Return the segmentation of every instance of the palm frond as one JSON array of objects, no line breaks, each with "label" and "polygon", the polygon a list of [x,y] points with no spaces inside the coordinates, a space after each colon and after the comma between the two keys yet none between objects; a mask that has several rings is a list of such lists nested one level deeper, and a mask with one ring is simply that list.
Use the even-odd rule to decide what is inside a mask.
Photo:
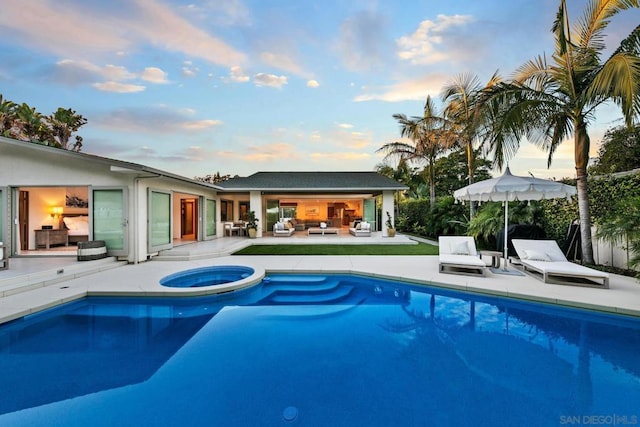
[{"label": "palm frond", "polygon": [[586,7],[583,15],[576,23],[576,32],[577,40],[573,41],[584,51],[595,51],[599,52],[605,49],[603,30],[608,26],[612,17],[621,11],[634,7],[639,7],[638,0],[591,0]]},{"label": "palm frond", "polygon": [[640,57],[622,52],[619,52],[613,56],[599,69],[587,91],[586,96],[592,99],[602,99],[604,102],[608,97],[621,107],[623,114],[628,125],[632,124],[634,112],[638,110],[640,99],[640,91],[638,82],[640,82]]}]

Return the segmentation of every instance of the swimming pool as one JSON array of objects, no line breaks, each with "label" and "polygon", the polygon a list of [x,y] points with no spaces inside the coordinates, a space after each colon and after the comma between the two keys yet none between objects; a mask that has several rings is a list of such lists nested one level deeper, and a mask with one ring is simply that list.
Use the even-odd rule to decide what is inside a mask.
[{"label": "swimming pool", "polygon": [[595,425],[640,424],[640,320],[482,296],[359,276],[341,275],[268,275],[260,285],[223,295],[191,298],[88,298],[0,326],[0,425],[118,425],[329,426],[528,425]]}]

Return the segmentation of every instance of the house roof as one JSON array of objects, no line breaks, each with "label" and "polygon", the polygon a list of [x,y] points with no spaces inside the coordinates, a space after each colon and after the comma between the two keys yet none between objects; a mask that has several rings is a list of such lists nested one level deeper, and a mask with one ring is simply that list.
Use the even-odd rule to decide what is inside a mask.
[{"label": "house roof", "polygon": [[320,191],[375,192],[386,190],[406,190],[407,187],[387,177],[376,172],[317,172],[258,172],[247,177],[237,177],[218,183],[221,188],[232,191],[280,191],[295,192]]},{"label": "house roof", "polygon": [[113,159],[95,155],[72,151],[6,138],[0,136],[0,143],[24,149],[34,150],[44,156],[65,156],[109,165],[112,171],[151,176],[159,176],[191,183],[225,192],[252,191],[283,192],[330,192],[337,193],[356,192],[379,193],[386,190],[390,191],[405,190],[409,188],[389,178],[376,172],[258,172],[247,177],[237,177],[215,184],[206,183],[158,169],[135,163]]},{"label": "house roof", "polygon": [[48,146],[36,143],[21,141],[0,136],[0,142],[7,145],[36,151],[45,157],[50,156],[63,156],[78,159],[109,165],[114,172],[133,173],[143,176],[153,176],[164,177],[205,187],[213,188],[219,190],[220,188],[216,185],[196,180],[172,173],[140,164],[79,152],[72,151]]}]

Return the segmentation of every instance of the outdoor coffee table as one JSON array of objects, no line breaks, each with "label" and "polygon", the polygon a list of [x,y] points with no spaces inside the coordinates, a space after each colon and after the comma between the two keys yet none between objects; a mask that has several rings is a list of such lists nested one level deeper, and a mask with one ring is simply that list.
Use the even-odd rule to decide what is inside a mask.
[{"label": "outdoor coffee table", "polygon": [[324,227],[326,228],[318,227],[311,227],[306,231],[308,231],[308,235],[315,234],[319,234],[323,235],[328,234],[339,234],[339,230],[338,228],[330,227]]}]

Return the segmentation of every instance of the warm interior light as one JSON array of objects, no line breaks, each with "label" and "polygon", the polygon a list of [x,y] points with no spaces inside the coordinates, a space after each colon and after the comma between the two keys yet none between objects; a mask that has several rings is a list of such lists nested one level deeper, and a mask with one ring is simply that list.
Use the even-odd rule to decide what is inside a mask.
[{"label": "warm interior light", "polygon": [[63,212],[63,208],[59,206],[56,206],[51,208],[51,217],[55,217],[57,216],[59,217]]}]

